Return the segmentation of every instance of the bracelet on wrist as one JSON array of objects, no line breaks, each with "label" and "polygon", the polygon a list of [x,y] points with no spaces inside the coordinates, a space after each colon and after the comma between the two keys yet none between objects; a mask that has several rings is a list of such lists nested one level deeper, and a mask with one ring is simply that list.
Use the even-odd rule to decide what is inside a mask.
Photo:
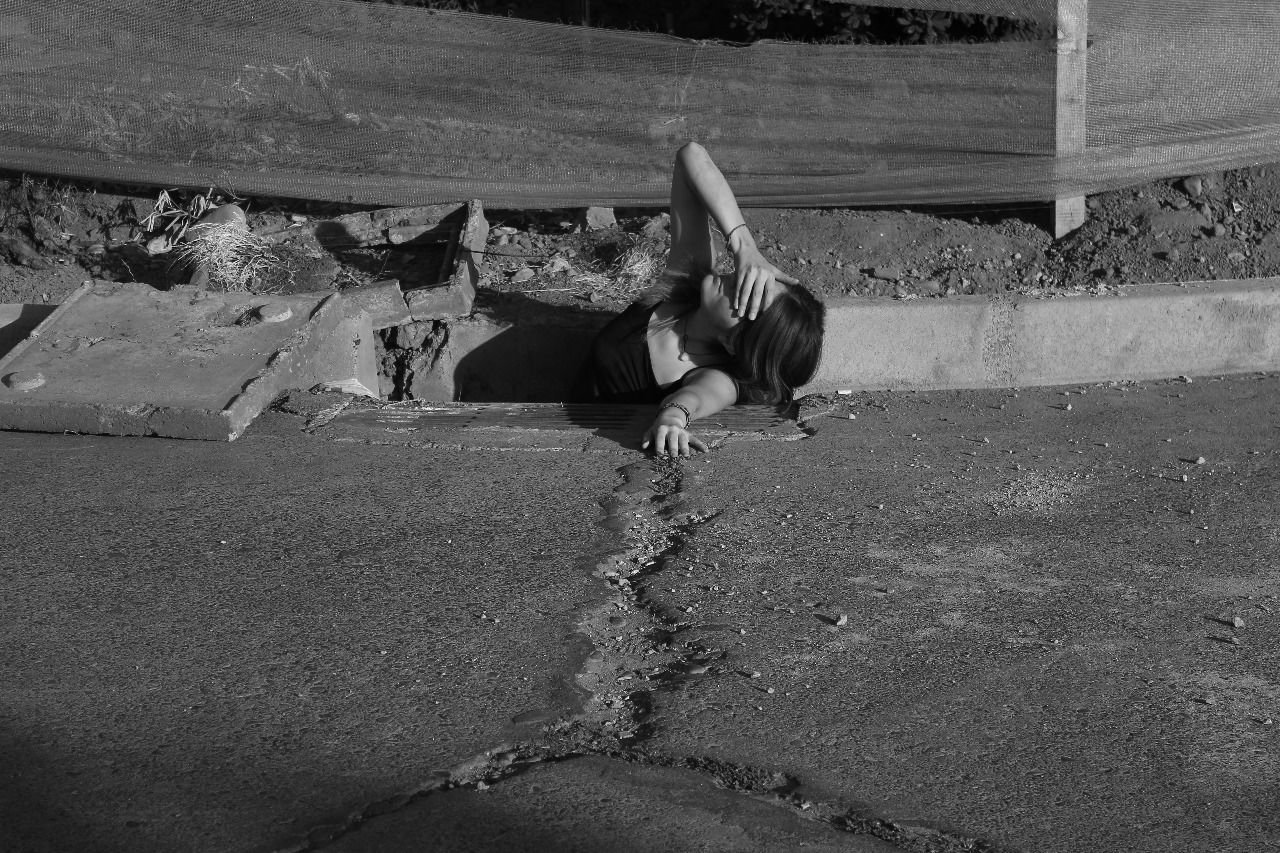
[{"label": "bracelet on wrist", "polygon": [[684,427],[687,429],[692,419],[691,411],[685,406],[679,403],[671,402],[662,405],[659,412],[672,408],[678,409],[684,413],[686,420]]},{"label": "bracelet on wrist", "polygon": [[747,223],[744,222],[731,229],[725,236],[725,244],[732,249],[730,241],[733,234],[739,229],[747,227]]}]

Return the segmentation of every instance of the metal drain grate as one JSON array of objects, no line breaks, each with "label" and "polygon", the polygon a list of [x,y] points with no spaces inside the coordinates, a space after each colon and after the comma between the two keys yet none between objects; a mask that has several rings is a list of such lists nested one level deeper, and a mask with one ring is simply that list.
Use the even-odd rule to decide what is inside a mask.
[{"label": "metal drain grate", "polygon": [[[652,421],[654,406],[605,405],[601,404],[456,404],[415,402],[388,405],[383,408],[347,410],[334,419],[333,423],[381,428],[396,431],[468,430],[500,428],[538,430],[641,431]],[[792,407],[736,406],[697,422],[696,427],[700,431],[759,432],[795,426]]]}]

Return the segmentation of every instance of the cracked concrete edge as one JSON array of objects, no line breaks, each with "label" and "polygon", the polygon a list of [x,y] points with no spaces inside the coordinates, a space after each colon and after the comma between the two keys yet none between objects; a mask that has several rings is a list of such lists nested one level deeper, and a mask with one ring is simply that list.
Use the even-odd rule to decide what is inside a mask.
[{"label": "cracked concrete edge", "polygon": [[347,809],[287,841],[255,849],[249,853],[308,853],[325,847],[380,816],[401,811],[421,797],[461,787],[483,790],[538,763],[564,761],[591,755],[643,766],[691,770],[710,777],[714,784],[843,833],[866,836],[910,853],[1011,853],[1007,849],[971,835],[923,822],[895,821],[879,817],[858,801],[831,803],[812,801],[797,793],[802,781],[778,769],[757,767],[701,756],[671,756],[648,746],[650,703],[630,683],[639,672],[625,649],[645,647],[638,658],[649,659],[647,683],[654,691],[675,680],[715,676],[719,672],[711,664],[725,653],[694,642],[676,643],[680,630],[691,625],[678,613],[660,613],[644,592],[645,582],[656,578],[681,551],[687,538],[721,512],[687,493],[682,467],[677,460],[647,459],[619,467],[621,481],[601,503],[604,513],[600,525],[617,537],[617,548],[596,561],[593,574],[609,585],[609,593],[579,615],[576,627],[594,647],[574,678],[586,695],[578,711],[560,714],[533,737],[501,743],[442,770],[430,772],[422,782],[379,799]]}]

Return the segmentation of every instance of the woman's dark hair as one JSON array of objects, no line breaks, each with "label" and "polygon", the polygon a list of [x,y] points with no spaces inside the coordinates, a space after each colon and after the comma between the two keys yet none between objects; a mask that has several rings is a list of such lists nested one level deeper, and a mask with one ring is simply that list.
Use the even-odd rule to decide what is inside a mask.
[{"label": "woman's dark hair", "polygon": [[[789,404],[795,389],[810,380],[816,371],[821,353],[825,319],[825,305],[803,286],[784,284],[781,292],[755,320],[743,321],[735,348],[733,373],[741,389],[741,396],[751,403]],[[706,274],[716,274],[709,268],[689,272],[669,271],[650,289],[642,294],[639,301],[648,307],[664,301],[695,306],[699,300],[698,285]]]},{"label": "woman's dark hair", "polygon": [[790,402],[795,389],[809,381],[816,372],[821,354],[825,320],[825,306],[803,286],[786,284],[766,310],[762,311],[754,321],[747,321],[736,347],[735,362],[739,381],[748,400],[753,402],[782,404]]}]

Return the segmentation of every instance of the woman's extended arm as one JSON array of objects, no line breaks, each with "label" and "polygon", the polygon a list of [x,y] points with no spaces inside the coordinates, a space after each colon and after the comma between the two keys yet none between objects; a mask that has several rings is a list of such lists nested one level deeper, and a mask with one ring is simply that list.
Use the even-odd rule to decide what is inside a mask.
[{"label": "woman's extended arm", "polygon": [[796,285],[798,280],[782,272],[762,256],[757,247],[729,184],[706,150],[699,143],[689,142],[677,151],[671,190],[672,246],[668,268],[684,270],[711,268],[714,258],[707,218],[708,213],[726,237],[729,248],[734,253],[736,285],[735,308],[742,315],[754,320],[766,296],[770,282],[776,280]]},{"label": "woman's extended arm", "polygon": [[652,448],[655,455],[689,457],[693,450],[707,452],[707,445],[689,432],[689,424],[693,419],[711,415],[736,402],[738,391],[736,383],[724,372],[715,368],[701,368],[690,371],[683,386],[664,399],[658,415],[645,434],[641,448]]}]

